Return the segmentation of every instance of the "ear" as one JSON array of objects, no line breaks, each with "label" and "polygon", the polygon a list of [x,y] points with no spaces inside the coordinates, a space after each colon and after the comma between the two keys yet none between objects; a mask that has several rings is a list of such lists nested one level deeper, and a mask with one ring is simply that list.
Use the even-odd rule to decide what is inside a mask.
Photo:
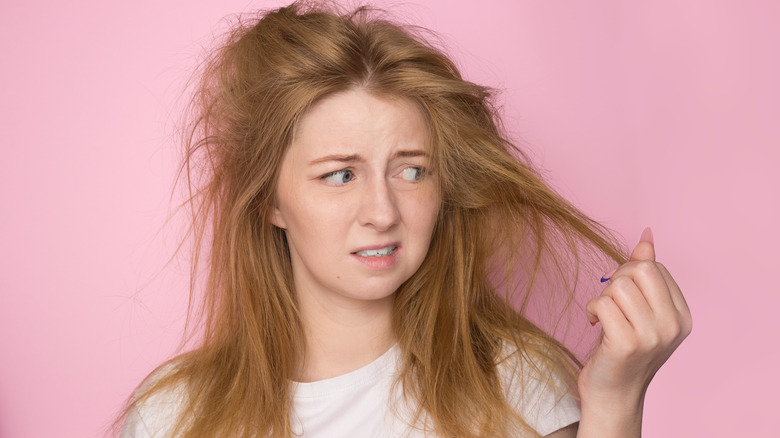
[{"label": "ear", "polygon": [[273,225],[282,229],[286,229],[286,223],[282,214],[280,210],[277,205],[273,205],[271,212],[271,215],[270,219]]}]

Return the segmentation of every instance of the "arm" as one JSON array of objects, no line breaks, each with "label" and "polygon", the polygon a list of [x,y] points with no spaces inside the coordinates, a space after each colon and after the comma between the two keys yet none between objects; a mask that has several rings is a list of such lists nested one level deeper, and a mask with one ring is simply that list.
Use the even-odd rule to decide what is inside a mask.
[{"label": "arm", "polygon": [[[639,437],[641,432],[643,404],[647,388],[654,375],[691,331],[692,323],[690,311],[678,286],[664,266],[656,262],[652,234],[647,228],[632,254],[629,262],[619,267],[600,296],[590,301],[586,308],[591,323],[601,322],[603,336],[600,344],[581,372],[578,382],[582,405],[582,415],[576,436],[580,438]],[[572,437],[571,432],[562,431],[561,437]]]}]

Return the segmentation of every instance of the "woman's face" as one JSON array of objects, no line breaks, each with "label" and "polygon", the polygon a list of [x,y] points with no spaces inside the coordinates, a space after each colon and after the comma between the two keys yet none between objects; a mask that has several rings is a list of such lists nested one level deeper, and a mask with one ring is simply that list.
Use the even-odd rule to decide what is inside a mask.
[{"label": "woman's face", "polygon": [[411,101],[373,96],[359,88],[324,98],[301,118],[291,145],[282,161],[272,222],[285,230],[290,251],[295,285],[299,299],[314,298],[319,301],[346,304],[389,299],[402,283],[415,273],[426,256],[440,205],[440,199],[435,176],[429,172],[428,127],[419,109]]}]

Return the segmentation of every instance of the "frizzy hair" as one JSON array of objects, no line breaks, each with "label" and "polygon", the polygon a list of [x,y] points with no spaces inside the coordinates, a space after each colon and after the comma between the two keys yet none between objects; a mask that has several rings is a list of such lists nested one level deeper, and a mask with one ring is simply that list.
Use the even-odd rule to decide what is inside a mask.
[{"label": "frizzy hair", "polygon": [[[428,124],[432,167],[443,199],[429,251],[419,270],[397,290],[392,321],[404,364],[398,381],[424,427],[440,436],[508,436],[512,427],[525,424],[505,399],[497,369],[505,345],[512,345],[514,353],[567,382],[574,381],[580,362],[563,346],[522,315],[535,289],[532,285],[545,259],[562,275],[569,262],[590,251],[623,263],[625,255],[610,233],[556,194],[540,177],[523,154],[503,134],[491,90],[465,81],[452,61],[423,38],[420,29],[397,25],[369,7],[343,12],[334,7],[298,2],[249,20],[246,15],[203,64],[192,103],[192,118],[185,139],[184,176],[190,188],[194,238],[193,289],[203,288],[202,314],[192,305],[191,314],[201,314],[202,339],[197,347],[156,370],[138,392],[134,406],[170,389],[183,388],[185,396],[174,434],[189,437],[216,436],[294,436],[290,423],[292,384],[303,355],[303,335],[284,232],[270,222],[280,164],[301,116],[317,102],[333,94],[356,88],[378,95],[409,99],[420,108]],[[498,286],[512,283],[518,261],[525,262],[526,285],[516,297],[501,294]],[[203,285],[196,284],[199,260],[205,260],[208,274]]]}]

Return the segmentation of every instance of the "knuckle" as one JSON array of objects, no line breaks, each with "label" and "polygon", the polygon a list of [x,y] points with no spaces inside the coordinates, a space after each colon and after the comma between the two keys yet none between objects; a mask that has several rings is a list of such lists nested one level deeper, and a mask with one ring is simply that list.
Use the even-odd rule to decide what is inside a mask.
[{"label": "knuckle", "polygon": [[643,275],[651,275],[659,271],[657,265],[656,267],[656,262],[648,260],[638,261],[636,268],[638,272]]},{"label": "knuckle", "polygon": [[597,313],[600,309],[600,301],[602,300],[602,296],[599,296],[588,301],[586,305],[586,310],[592,313]]},{"label": "knuckle", "polygon": [[614,301],[624,303],[630,301],[630,290],[626,287],[617,287],[613,292],[612,296],[613,296]]},{"label": "knuckle", "polygon": [[660,333],[655,331],[649,331],[644,333],[642,337],[642,345],[644,349],[649,350],[654,350],[661,346],[663,341]]},{"label": "knuckle", "polygon": [[672,340],[679,338],[684,331],[682,326],[680,322],[676,319],[672,319],[671,321],[666,322],[663,326],[664,337],[667,339]]},{"label": "knuckle", "polygon": [[693,323],[692,319],[689,315],[688,317],[684,319],[682,325],[681,323],[682,328],[682,332],[681,334],[685,337],[687,337],[692,331],[693,327]]},{"label": "knuckle", "polygon": [[620,276],[613,279],[611,285],[610,285],[614,294],[616,291],[625,290],[626,288],[632,281],[630,278],[624,276]]},{"label": "knuckle", "polygon": [[608,296],[601,296],[592,301],[592,305],[594,310],[601,312],[607,309],[611,304],[612,298]]},{"label": "knuckle", "polygon": [[621,345],[620,354],[627,358],[634,356],[641,351],[641,344],[637,338],[632,337],[626,340]]}]

